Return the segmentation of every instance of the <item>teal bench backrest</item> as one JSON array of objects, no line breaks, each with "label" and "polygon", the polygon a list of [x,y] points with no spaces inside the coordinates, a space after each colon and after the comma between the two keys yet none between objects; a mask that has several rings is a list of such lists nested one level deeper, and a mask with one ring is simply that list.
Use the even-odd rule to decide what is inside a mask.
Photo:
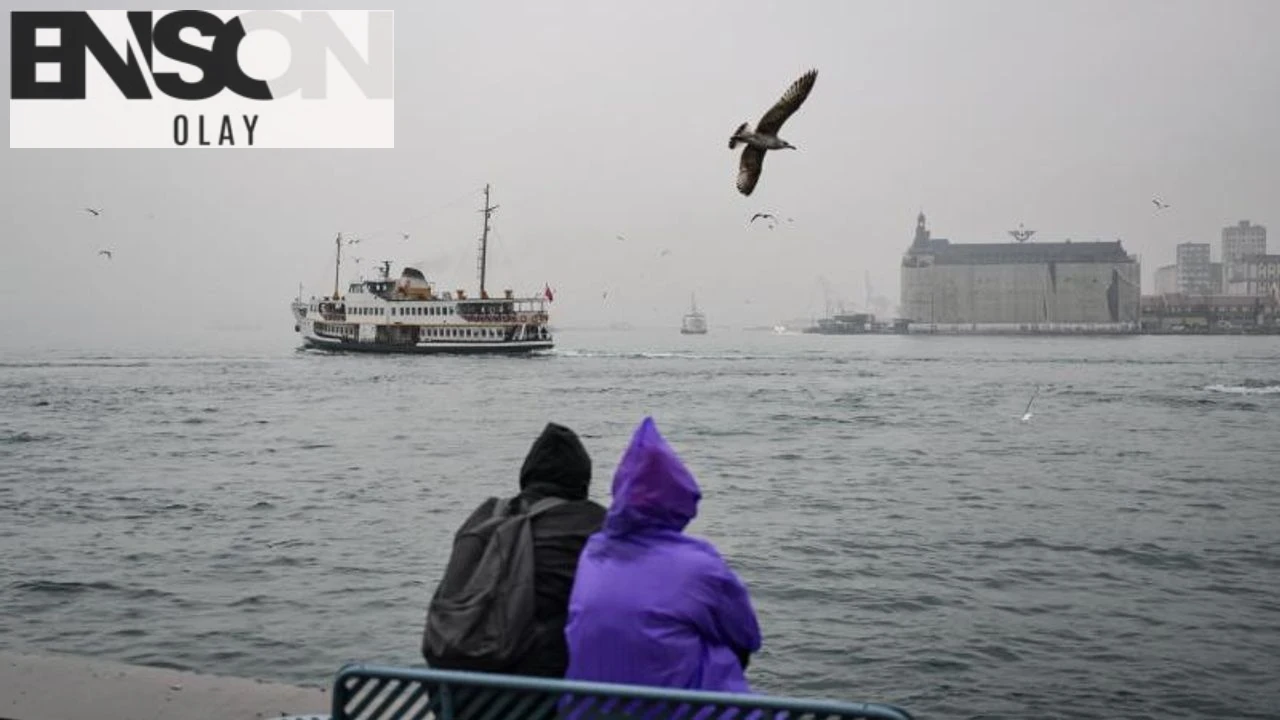
[{"label": "teal bench backrest", "polygon": [[872,703],[849,703],[755,695],[703,692],[618,684],[593,683],[531,677],[360,664],[347,664],[336,675],[332,697],[332,720],[409,720],[429,717],[438,720],[695,720],[913,720],[906,710],[891,705]]}]

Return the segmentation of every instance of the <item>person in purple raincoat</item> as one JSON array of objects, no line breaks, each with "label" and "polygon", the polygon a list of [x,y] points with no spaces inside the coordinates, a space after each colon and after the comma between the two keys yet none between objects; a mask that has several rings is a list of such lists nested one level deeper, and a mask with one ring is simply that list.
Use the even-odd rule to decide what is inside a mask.
[{"label": "person in purple raincoat", "polygon": [[745,674],[750,655],[761,648],[761,633],[745,586],[708,541],[682,533],[696,514],[701,493],[695,479],[655,427],[652,418],[646,417],[637,429],[614,475],[611,504],[602,529],[590,537],[580,558],[570,600],[565,633],[569,652],[568,679],[636,684],[698,690],[751,693]]}]

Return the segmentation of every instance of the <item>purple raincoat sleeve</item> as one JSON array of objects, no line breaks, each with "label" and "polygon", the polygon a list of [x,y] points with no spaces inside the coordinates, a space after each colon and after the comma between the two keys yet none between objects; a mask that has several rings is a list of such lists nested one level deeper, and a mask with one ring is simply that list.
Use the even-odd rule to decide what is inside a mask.
[{"label": "purple raincoat sleeve", "polygon": [[696,621],[705,635],[718,643],[733,649],[753,653],[757,652],[762,644],[761,631],[745,585],[710,544],[704,544],[703,549],[709,556],[705,578],[699,593],[707,613]]}]

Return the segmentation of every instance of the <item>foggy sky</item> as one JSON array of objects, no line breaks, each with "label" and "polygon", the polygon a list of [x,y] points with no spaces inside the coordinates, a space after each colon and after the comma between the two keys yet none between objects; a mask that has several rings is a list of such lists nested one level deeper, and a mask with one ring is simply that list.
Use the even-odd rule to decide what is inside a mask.
[{"label": "foggy sky", "polygon": [[[308,295],[332,291],[333,236],[339,231],[369,238],[344,265],[344,285],[379,259],[415,264],[443,289],[474,288],[481,186],[492,182],[496,204],[488,287],[537,294],[546,282],[557,291],[553,325],[677,325],[693,291],[713,326],[765,324],[822,311],[821,275],[851,308],[861,306],[868,272],[875,292],[898,300],[899,262],[922,209],[935,235],[958,242],[1003,241],[1021,221],[1043,240],[1120,240],[1142,258],[1144,291],[1180,241],[1212,241],[1215,260],[1221,228],[1245,218],[1270,226],[1272,253],[1280,246],[1280,46],[1280,4],[1271,0],[1215,2],[1200,0],[888,0],[872,2],[510,0],[501,2],[380,3],[396,10],[396,148],[392,150],[0,151],[0,297],[6,308],[0,349],[183,344],[204,334],[295,339],[288,304],[303,283]],[[815,89],[781,134],[800,150],[769,153],[756,193],[745,199],[734,188],[739,154],[725,145],[739,122],[754,122],[810,66],[820,69]],[[757,210],[795,218],[772,231],[746,221]],[[149,9],[146,3],[63,4],[63,8]],[[8,13],[3,14],[3,76],[8,79]],[[1150,200],[1157,195],[1173,207],[1157,215]],[[99,219],[80,211],[86,205],[107,209]]]}]

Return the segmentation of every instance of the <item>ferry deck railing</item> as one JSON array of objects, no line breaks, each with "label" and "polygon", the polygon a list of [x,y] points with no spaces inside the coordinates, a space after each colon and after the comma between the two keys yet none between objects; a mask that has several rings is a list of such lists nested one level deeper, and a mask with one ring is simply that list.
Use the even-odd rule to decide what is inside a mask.
[{"label": "ferry deck railing", "polygon": [[914,720],[908,711],[891,704],[799,699],[765,695],[694,691],[635,685],[611,684],[531,677],[353,663],[339,669],[332,690],[332,715],[326,720],[381,720],[431,718],[441,720]]}]

